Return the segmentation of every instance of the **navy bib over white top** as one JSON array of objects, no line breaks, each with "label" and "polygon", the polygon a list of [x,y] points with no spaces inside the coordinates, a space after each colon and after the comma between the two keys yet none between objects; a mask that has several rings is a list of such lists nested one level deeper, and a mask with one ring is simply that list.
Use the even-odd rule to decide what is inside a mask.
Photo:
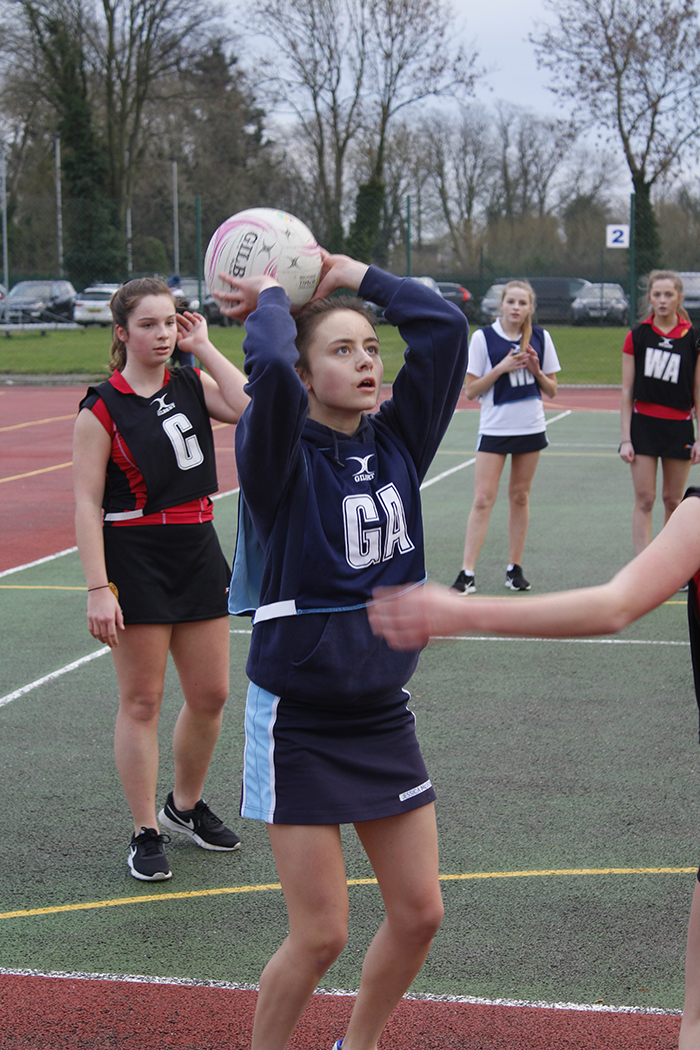
[{"label": "navy bib over white top", "polygon": [[[479,397],[481,409],[478,434],[499,437],[540,434],[546,430],[545,415],[541,394],[532,374],[525,368],[500,376],[494,385]],[[473,333],[469,348],[468,373],[479,378],[487,374],[514,347],[519,347],[520,340],[509,340],[505,334],[499,319],[492,324]],[[532,346],[537,350],[543,372],[548,375],[558,372],[561,368],[549,331],[533,326]]]},{"label": "navy bib over white top", "polygon": [[[493,398],[494,404],[520,400],[530,397],[537,397],[541,399],[541,393],[533,375],[527,368],[505,373],[499,377],[493,387]],[[504,334],[499,333],[492,325],[483,330],[491,366],[494,367],[509,354],[520,350],[520,339],[514,341],[506,338]],[[542,329],[533,326],[530,343],[537,353],[542,368],[544,357],[544,333]]]}]

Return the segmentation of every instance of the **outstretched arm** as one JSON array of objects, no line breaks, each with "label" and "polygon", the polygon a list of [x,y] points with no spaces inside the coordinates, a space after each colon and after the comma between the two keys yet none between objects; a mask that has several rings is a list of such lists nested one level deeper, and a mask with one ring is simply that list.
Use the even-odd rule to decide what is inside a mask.
[{"label": "outstretched arm", "polygon": [[648,547],[605,585],[524,599],[465,598],[446,588],[431,585],[405,593],[377,591],[367,613],[374,633],[385,637],[389,645],[397,649],[417,649],[426,644],[430,637],[453,635],[466,631],[537,637],[577,637],[616,632],[667,600],[700,569],[700,498],[688,498],[680,505],[662,531]]}]

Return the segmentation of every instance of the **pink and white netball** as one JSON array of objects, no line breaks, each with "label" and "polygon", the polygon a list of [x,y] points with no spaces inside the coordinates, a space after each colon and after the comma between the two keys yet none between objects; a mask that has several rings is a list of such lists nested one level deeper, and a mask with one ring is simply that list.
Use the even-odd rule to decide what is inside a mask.
[{"label": "pink and white netball", "polygon": [[212,291],[228,291],[231,287],[216,276],[221,273],[240,278],[266,274],[276,279],[286,291],[293,306],[299,307],[311,298],[318,284],[321,268],[321,256],[319,247],[312,233],[300,220],[285,212],[267,208],[252,208],[240,212],[228,218],[214,233],[207,248],[204,267],[206,281]]}]

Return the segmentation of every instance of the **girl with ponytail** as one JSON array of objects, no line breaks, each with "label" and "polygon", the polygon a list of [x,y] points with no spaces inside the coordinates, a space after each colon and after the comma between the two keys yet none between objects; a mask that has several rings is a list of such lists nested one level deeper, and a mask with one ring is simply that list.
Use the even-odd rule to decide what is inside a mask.
[{"label": "girl with ponytail", "polygon": [[512,455],[509,485],[509,561],[504,585],[512,590],[527,591],[531,586],[524,577],[521,564],[529,520],[529,495],[540,452],[547,444],[542,392],[552,399],[557,391],[556,373],[560,366],[549,332],[531,324],[535,301],[534,291],[526,280],[514,280],[503,286],[501,298],[501,317],[490,326],[475,332],[470,343],[465,389],[468,399],[480,398],[481,412],[475,470],[475,495],[467,526],[463,566],[453,586],[462,596],[475,592],[475,571],[476,561],[486,537],[490,518],[507,456]]},{"label": "girl with ponytail", "polygon": [[694,329],[683,305],[683,282],[674,271],[656,270],[650,273],[647,284],[645,319],[627,334],[623,348],[621,415],[621,442],[618,450],[622,460],[630,464],[635,497],[632,519],[633,552],[638,555],[652,540],[652,512],[655,501],[658,460],[662,463],[662,495],[665,524],[681,501],[687,482],[691,463],[700,462],[700,445],[695,436],[693,418],[700,406],[700,372],[698,364],[698,341],[700,334]]}]

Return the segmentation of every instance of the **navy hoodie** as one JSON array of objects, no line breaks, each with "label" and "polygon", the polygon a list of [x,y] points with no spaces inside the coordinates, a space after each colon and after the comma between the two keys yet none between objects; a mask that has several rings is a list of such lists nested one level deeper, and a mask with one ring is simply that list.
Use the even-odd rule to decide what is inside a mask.
[{"label": "navy hoodie", "polygon": [[385,319],[398,326],[408,348],[390,400],[375,415],[365,416],[351,437],[308,419],[308,394],[296,371],[296,330],[286,294],[280,287],[262,291],[256,311],[247,319],[244,345],[250,402],[236,428],[236,457],[242,494],[235,564],[252,561],[251,526],[261,550],[260,594],[237,605],[236,566],[232,583],[231,612],[244,612],[258,607],[247,666],[251,681],[275,694],[314,704],[345,705],[363,697],[387,695],[405,685],[415,669],[418,653],[395,653],[370,631],[365,606],[376,586],[419,584],[425,577],[422,521],[419,488],[449,423],[463,384],[467,361],[468,331],[462,312],[420,282],[398,278],[370,266],[358,294],[385,307]]}]

